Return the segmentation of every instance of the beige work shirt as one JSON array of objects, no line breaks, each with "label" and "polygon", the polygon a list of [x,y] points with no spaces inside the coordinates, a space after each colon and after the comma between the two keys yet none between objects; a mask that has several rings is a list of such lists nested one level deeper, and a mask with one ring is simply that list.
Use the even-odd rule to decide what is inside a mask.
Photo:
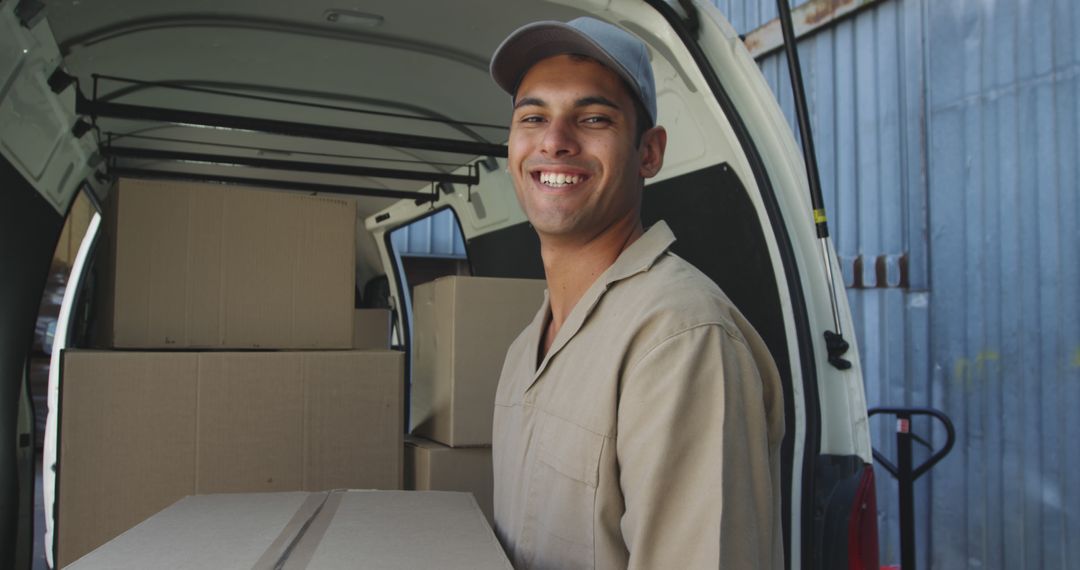
[{"label": "beige work shirt", "polygon": [[493,430],[494,498],[496,533],[517,568],[779,569],[783,567],[779,451],[784,429],[782,391],[776,368],[762,340],[716,285],[698,270],[668,250],[675,237],[661,221],[625,250],[573,308],[542,362],[537,366],[538,345],[550,311],[548,300],[509,349],[497,391]]}]

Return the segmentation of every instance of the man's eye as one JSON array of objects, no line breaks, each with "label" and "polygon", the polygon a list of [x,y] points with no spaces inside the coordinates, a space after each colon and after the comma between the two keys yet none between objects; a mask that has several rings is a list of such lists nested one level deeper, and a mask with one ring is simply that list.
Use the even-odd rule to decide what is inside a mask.
[{"label": "man's eye", "polygon": [[584,123],[592,125],[606,124],[611,122],[610,118],[603,116],[590,116],[583,119]]},{"label": "man's eye", "polygon": [[527,115],[520,118],[517,122],[524,123],[538,123],[543,121],[543,118],[541,116],[533,115]]}]

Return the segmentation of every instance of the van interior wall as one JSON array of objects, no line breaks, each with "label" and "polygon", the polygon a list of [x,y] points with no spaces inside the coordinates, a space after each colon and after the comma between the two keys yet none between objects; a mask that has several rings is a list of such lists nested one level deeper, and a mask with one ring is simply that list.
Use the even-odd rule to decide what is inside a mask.
[{"label": "van interior wall", "polygon": [[527,221],[474,237],[468,241],[469,260],[475,276],[509,278],[544,279],[545,275],[540,252],[540,243],[536,233]]},{"label": "van interior wall", "polygon": [[356,230],[356,285],[358,293],[357,306],[373,307],[382,305],[372,304],[376,301],[364,298],[367,294],[370,283],[380,278],[385,279],[385,274],[376,241],[372,233],[367,230],[364,225],[364,219],[387,207],[382,199],[369,199],[357,198],[358,212]]},{"label": "van interior wall", "polygon": [[[31,508],[33,504],[33,437],[16,433],[19,402],[27,357],[31,347],[39,305],[55,247],[63,227],[64,219],[19,173],[6,159],[0,158],[0,186],[3,190],[4,203],[0,210],[0,274],[5,276],[0,282],[0,378],[0,451],[6,459],[0,463],[0,567],[28,567],[33,532],[20,533],[19,524],[32,521],[29,511],[20,512],[20,508]],[[27,460],[24,465],[18,465],[17,456]]]}]

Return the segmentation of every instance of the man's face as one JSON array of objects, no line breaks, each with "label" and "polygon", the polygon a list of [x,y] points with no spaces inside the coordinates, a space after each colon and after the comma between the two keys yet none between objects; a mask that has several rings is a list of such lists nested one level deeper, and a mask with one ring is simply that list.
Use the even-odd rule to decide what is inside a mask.
[{"label": "man's face", "polygon": [[541,60],[526,73],[516,93],[509,143],[509,169],[513,177],[518,199],[530,222],[540,235],[591,240],[618,221],[639,217],[642,178],[654,176],[661,166],[666,136],[661,128],[653,128],[644,135],[639,146],[635,146],[636,122],[633,96],[613,71],[591,59],[563,55]]}]

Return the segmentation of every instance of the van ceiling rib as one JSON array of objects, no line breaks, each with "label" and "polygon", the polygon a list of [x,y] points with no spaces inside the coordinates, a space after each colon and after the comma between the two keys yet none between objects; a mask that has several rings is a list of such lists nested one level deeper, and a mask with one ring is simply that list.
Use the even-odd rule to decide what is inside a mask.
[{"label": "van ceiling rib", "polygon": [[258,188],[282,189],[286,190],[399,199],[414,199],[417,204],[438,201],[439,194],[435,191],[429,193],[346,186],[285,180],[274,180],[259,178],[225,176],[174,171],[117,167],[109,168],[109,174],[116,177],[203,182],[237,185]]},{"label": "van ceiling rib", "polygon": [[[111,101],[148,88],[160,88],[181,90],[232,97],[348,112],[439,123],[449,126],[478,141],[488,141],[467,127],[478,127],[508,131],[509,127],[505,125],[455,120],[425,107],[377,98],[352,96],[298,89],[294,89],[235,82],[182,80],[148,81],[98,74],[92,74],[94,80],[117,81],[131,85],[101,94],[96,83],[94,91],[99,92],[96,101]],[[404,110],[412,114],[397,113],[294,100],[225,90],[232,89],[331,100],[339,100]]]},{"label": "van ceiling rib", "polygon": [[[319,173],[419,181],[457,183],[476,186],[479,182],[479,174],[460,175],[436,172],[423,172],[394,169],[326,163],[269,159],[256,157],[247,157],[128,147],[115,147],[107,146],[102,149],[104,156],[127,158],[244,166],[277,170]],[[475,169],[470,164],[470,172]]]},{"label": "van ceiling rib", "polygon": [[503,145],[388,132],[321,125],[315,125],[277,120],[188,111],[88,100],[77,93],[76,112],[81,115],[150,121],[257,132],[347,142],[465,154],[477,156],[507,157],[507,147]]},{"label": "van ceiling rib", "polygon": [[153,30],[176,28],[222,28],[245,29],[329,39],[398,49],[450,60],[487,73],[489,59],[443,44],[436,44],[412,38],[403,38],[367,31],[301,23],[287,20],[225,14],[191,13],[130,19],[90,30],[67,39],[60,43],[60,52],[66,57],[73,49],[90,46],[128,35]]},{"label": "van ceiling rib", "polygon": [[274,148],[266,146],[244,145],[181,138],[145,135],[141,134],[155,129],[172,128],[172,125],[159,125],[126,132],[103,131],[103,138],[112,143],[124,139],[135,139],[177,144],[235,149],[255,151],[261,154],[270,154],[286,156],[309,156],[321,158],[398,163],[419,165],[423,165],[434,169],[439,172],[447,172],[441,167],[456,169],[462,165],[458,162],[441,162],[421,159],[405,150],[399,151],[414,157],[410,159],[403,159],[334,153],[303,151],[291,149]]}]

